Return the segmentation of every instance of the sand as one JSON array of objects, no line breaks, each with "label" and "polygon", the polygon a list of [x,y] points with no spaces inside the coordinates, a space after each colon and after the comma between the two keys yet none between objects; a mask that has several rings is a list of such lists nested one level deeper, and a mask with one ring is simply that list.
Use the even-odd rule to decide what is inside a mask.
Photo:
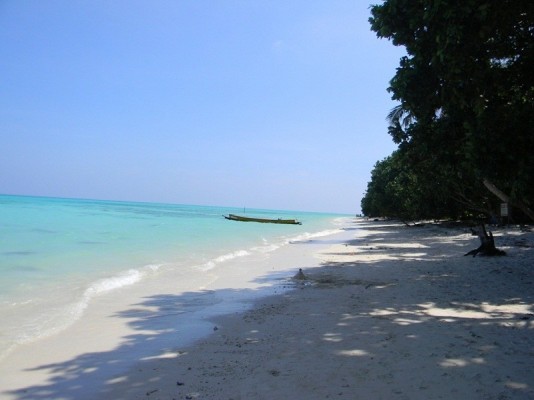
[{"label": "sand", "polygon": [[[209,335],[192,344],[167,346],[165,350],[140,358],[133,366],[112,375],[102,374],[102,382],[95,383],[93,369],[111,370],[128,352],[124,345],[119,353],[109,348],[105,366],[96,353],[78,356],[75,361],[42,367],[50,374],[47,381],[0,394],[12,399],[307,399],[534,399],[534,233],[522,231],[516,227],[493,229],[497,246],[508,253],[505,257],[463,257],[466,252],[479,246],[478,239],[463,228],[444,228],[431,224],[411,229],[395,222],[360,221],[347,228],[344,243],[327,238],[288,246],[301,255],[276,273],[286,276],[278,280],[279,294],[255,299],[253,308],[229,310],[229,314],[209,318]],[[150,324],[146,320],[131,340],[143,341],[143,330]],[[300,269],[304,271],[305,279],[291,279]],[[85,374],[93,376],[93,381],[83,379]],[[159,340],[149,334],[145,340]]]}]

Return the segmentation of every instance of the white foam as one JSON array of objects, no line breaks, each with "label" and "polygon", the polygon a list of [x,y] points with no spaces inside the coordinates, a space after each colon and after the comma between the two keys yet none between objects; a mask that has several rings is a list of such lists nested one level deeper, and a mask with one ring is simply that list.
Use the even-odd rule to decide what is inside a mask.
[{"label": "white foam", "polygon": [[345,226],[350,225],[353,220],[354,222],[354,217],[339,217],[332,220],[333,224],[337,226]]},{"label": "white foam", "polygon": [[199,268],[203,271],[207,271],[214,268],[218,264],[234,259],[239,257],[243,257],[252,254],[248,251],[244,250],[238,250],[233,252],[225,254],[215,258],[214,259],[209,261]]},{"label": "white foam", "polygon": [[[23,323],[23,329],[18,333],[14,339],[15,345],[7,349],[7,351],[0,355],[0,359],[13,350],[16,345],[28,343],[44,337],[48,337],[62,331],[70,326],[76,321],[80,319],[92,300],[94,298],[105,293],[138,283],[146,276],[159,270],[163,264],[151,264],[139,269],[131,269],[120,273],[114,276],[98,280],[90,284],[78,301],[66,305],[53,307],[46,313],[40,314],[32,319]],[[24,303],[29,304],[35,301],[31,300]]]},{"label": "white foam", "polygon": [[295,243],[302,243],[307,242],[313,239],[321,237],[328,236],[336,234],[343,232],[343,230],[341,229],[329,229],[331,230],[326,230],[318,232],[312,233],[306,232],[304,233],[288,239],[287,242],[288,244]]},{"label": "white foam", "polygon": [[280,248],[282,246],[275,244],[265,244],[267,245],[254,247],[250,250],[260,253],[268,253],[276,250]]},{"label": "white foam", "polygon": [[312,233],[306,232],[292,237],[280,239],[279,243],[270,243],[264,238],[262,239],[263,245],[252,247],[248,250],[240,250],[222,255],[211,260],[199,267],[198,268],[203,271],[208,271],[214,268],[219,264],[228,261],[241,257],[248,256],[254,254],[267,254],[287,245],[297,243],[305,243],[317,238],[328,236],[341,233],[343,229],[330,229]]},{"label": "white foam", "polygon": [[131,285],[141,280],[143,274],[140,270],[132,269],[118,275],[108,278],[97,281],[90,286],[85,292],[84,297],[90,297],[106,292],[126,286]]}]

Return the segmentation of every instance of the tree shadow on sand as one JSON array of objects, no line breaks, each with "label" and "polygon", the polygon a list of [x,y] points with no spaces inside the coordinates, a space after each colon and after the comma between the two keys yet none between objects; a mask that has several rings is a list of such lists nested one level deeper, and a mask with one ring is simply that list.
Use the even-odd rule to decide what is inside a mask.
[{"label": "tree shadow on sand", "polygon": [[[87,353],[61,363],[36,366],[36,370],[46,371],[51,377],[45,385],[27,387],[8,394],[18,400],[115,398],[119,399],[217,399],[221,386],[238,398],[357,398],[371,392],[376,398],[425,399],[430,390],[434,398],[512,399],[534,398],[534,374],[532,370],[534,355],[534,277],[531,268],[513,262],[524,257],[530,249],[514,249],[506,259],[467,259],[461,253],[472,244],[450,241],[448,250],[459,254],[448,259],[432,253],[430,258],[405,256],[418,250],[426,254],[431,251],[432,235],[425,239],[429,248],[395,247],[394,236],[382,231],[345,247],[348,253],[369,243],[380,243],[385,254],[396,254],[406,261],[384,259],[362,263],[331,263],[306,271],[307,279],[276,298],[258,301],[254,309],[232,315],[234,329],[227,331],[220,316],[208,320],[189,318],[199,311],[231,299],[237,303],[253,295],[252,291],[223,290],[179,295],[165,294],[150,297],[111,318],[125,318],[136,333],[123,338],[115,350],[101,353]],[[198,324],[198,333],[212,333],[208,338],[201,339],[202,346],[176,345],[186,323]],[[289,314],[299,323],[287,323]],[[137,369],[128,369],[134,360]],[[429,232],[421,230],[421,238]]]}]

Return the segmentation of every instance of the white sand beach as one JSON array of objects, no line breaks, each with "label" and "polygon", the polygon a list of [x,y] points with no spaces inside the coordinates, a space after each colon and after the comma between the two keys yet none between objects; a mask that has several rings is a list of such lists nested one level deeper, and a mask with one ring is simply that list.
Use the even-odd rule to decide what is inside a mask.
[{"label": "white sand beach", "polygon": [[[279,279],[279,293],[255,300],[254,308],[228,310],[228,314],[211,317],[201,329],[211,333],[192,344],[173,343],[171,334],[166,350],[142,357],[130,368],[108,375],[128,352],[128,346],[79,354],[69,360],[47,365],[35,360],[33,370],[40,370],[39,381],[26,380],[32,369],[15,371],[7,385],[0,384],[0,398],[14,399],[249,399],[533,399],[534,393],[534,233],[522,231],[518,227],[493,228],[497,246],[508,253],[503,257],[464,257],[464,253],[479,246],[478,239],[463,228],[445,228],[431,224],[421,227],[406,227],[399,223],[378,221],[358,221],[346,229],[344,243],[326,238],[290,245],[273,270],[288,279]],[[131,343],[158,340],[158,336],[144,335],[151,321],[139,321],[137,332],[128,332]],[[301,267],[307,279],[290,280]],[[104,352],[111,352],[104,365],[100,361]],[[99,383],[96,370],[106,371]],[[224,292],[223,284],[209,289]],[[151,322],[158,323],[155,315]]]}]

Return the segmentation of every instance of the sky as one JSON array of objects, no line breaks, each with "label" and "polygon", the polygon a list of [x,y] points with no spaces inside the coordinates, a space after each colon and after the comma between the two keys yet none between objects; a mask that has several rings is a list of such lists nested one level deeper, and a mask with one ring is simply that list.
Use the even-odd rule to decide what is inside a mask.
[{"label": "sky", "polygon": [[369,30],[370,3],[365,0],[88,0],[0,0],[0,193],[42,196],[139,201],[357,214],[374,164],[390,154],[396,148],[387,132],[386,115],[396,104],[386,90],[404,52]]}]

